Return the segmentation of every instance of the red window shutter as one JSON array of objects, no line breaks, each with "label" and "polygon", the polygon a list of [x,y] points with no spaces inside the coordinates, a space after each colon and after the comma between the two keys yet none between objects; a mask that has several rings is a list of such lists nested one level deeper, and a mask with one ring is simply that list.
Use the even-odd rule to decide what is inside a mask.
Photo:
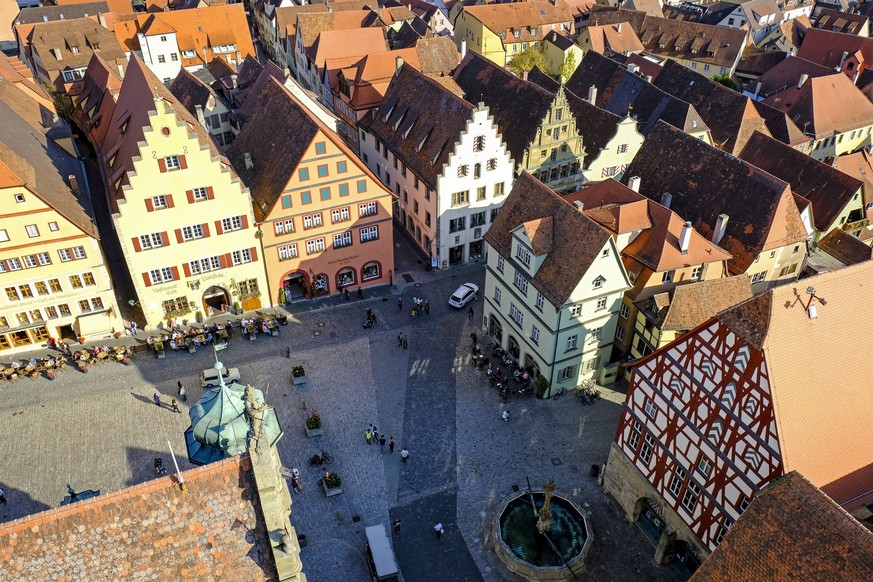
[{"label": "red window shutter", "polygon": [[224,265],[222,266],[225,268],[231,267],[233,265],[232,254],[228,253],[222,256]]},{"label": "red window shutter", "polygon": [[173,196],[169,194],[165,196],[168,208],[172,208],[174,207]]},{"label": "red window shutter", "polygon": [[142,273],[142,274],[144,281],[146,287],[150,287],[152,284],[150,277],[148,273]]},{"label": "red window shutter", "polygon": [[159,169],[161,173],[165,173],[167,171],[166,162],[164,158],[159,158],[158,161]]},{"label": "red window shutter", "polygon": [[151,197],[145,199],[145,204],[147,211],[148,212],[152,212],[154,211],[153,202]]},{"label": "red window shutter", "polygon": [[183,156],[179,156],[180,168],[181,169],[186,169],[187,165],[186,156],[182,155]]},{"label": "red window shutter", "polygon": [[181,243],[185,240],[183,238],[181,229],[177,229],[173,232],[175,232],[177,243]]},{"label": "red window shutter", "polygon": [[257,248],[253,247],[251,249],[252,260],[255,261],[259,260],[258,259]]},{"label": "red window shutter", "polygon": [[241,217],[242,227],[243,229],[247,229],[248,227],[248,219],[246,215],[242,215]]},{"label": "red window shutter", "polygon": [[219,235],[223,234],[223,230],[221,221],[216,219],[215,224],[216,230],[216,234]]},{"label": "red window shutter", "polygon": [[140,241],[138,237],[132,237],[132,242],[135,252],[141,252],[141,246]]},{"label": "red window shutter", "polygon": [[189,263],[184,263],[183,266],[183,270],[186,278],[191,276],[190,266]]},{"label": "red window shutter", "polygon": [[169,239],[168,234],[167,232],[163,232],[161,233],[162,243],[164,247],[169,246]]},{"label": "red window shutter", "polygon": [[193,190],[187,190],[186,193],[187,199],[189,204],[195,203],[194,202],[194,197]]},{"label": "red window shutter", "polygon": [[207,186],[207,199],[211,200],[214,199],[214,191],[213,187],[209,186],[208,188]]},{"label": "red window shutter", "polygon": [[201,225],[204,233],[204,238],[208,238],[210,236],[210,232],[208,223],[205,223]]},{"label": "red window shutter", "polygon": [[178,268],[174,266],[172,267],[171,267],[173,275],[173,279],[175,280],[179,280],[180,279],[178,269]]}]

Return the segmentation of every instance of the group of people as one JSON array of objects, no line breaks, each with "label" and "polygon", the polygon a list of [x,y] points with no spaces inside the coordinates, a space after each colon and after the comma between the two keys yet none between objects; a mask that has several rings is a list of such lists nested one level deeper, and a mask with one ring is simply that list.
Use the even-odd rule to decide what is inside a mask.
[{"label": "group of people", "polygon": [[412,299],[413,303],[413,306],[411,310],[411,315],[413,319],[418,315],[422,313],[425,315],[429,315],[430,309],[429,305],[429,301],[425,298],[421,298],[414,295]]}]

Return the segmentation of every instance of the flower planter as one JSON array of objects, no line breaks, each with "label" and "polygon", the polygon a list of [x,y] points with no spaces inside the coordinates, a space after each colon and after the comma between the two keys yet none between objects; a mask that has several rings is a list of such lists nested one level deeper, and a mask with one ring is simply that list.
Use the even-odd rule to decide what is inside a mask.
[{"label": "flower planter", "polygon": [[319,436],[323,435],[323,431],[322,427],[315,428],[311,429],[307,427],[305,428],[308,439],[309,438],[311,438]]},{"label": "flower planter", "polygon": [[165,359],[165,351],[158,351],[160,352],[156,352],[156,355],[157,359]]},{"label": "flower planter", "polygon": [[323,490],[326,496],[326,497],[330,497],[338,495],[343,493],[342,487],[328,488],[325,483],[324,479],[320,479],[320,483]]},{"label": "flower planter", "polygon": [[196,353],[196,346],[192,345],[187,348],[189,353]]},{"label": "flower planter", "polygon": [[302,385],[307,383],[307,378],[305,375],[297,377],[296,377],[292,375],[292,379],[293,385]]}]

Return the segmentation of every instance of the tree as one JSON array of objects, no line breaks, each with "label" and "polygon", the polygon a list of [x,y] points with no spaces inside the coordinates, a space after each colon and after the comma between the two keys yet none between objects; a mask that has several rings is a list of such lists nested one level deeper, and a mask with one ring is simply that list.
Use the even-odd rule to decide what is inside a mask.
[{"label": "tree", "polygon": [[566,56],[565,59],[560,68],[559,75],[559,81],[563,80],[565,82],[570,79],[576,68],[576,59],[574,51],[569,51]]},{"label": "tree", "polygon": [[738,86],[731,78],[727,73],[723,74],[715,75],[713,78],[714,81],[736,91],[740,90]]},{"label": "tree", "polygon": [[519,75],[523,72],[528,72],[536,66],[541,70],[547,70],[547,63],[545,58],[542,53],[532,48],[529,48],[511,59],[507,66],[513,72]]}]

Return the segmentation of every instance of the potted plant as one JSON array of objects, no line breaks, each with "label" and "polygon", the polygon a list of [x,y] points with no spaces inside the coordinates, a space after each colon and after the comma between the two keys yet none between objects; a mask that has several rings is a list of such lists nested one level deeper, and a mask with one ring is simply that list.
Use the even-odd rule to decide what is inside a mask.
[{"label": "potted plant", "polygon": [[540,399],[544,398],[549,388],[550,383],[548,381],[542,374],[538,374],[534,381],[535,395]]},{"label": "potted plant", "polygon": [[157,359],[164,359],[165,357],[164,345],[162,341],[155,341],[154,346],[155,351]]},{"label": "potted plant", "polygon": [[197,323],[202,323],[203,319],[203,315],[201,311],[198,310],[195,314],[195,319]]},{"label": "potted plant", "polygon": [[324,492],[327,497],[329,497],[341,494],[343,491],[341,487],[341,477],[335,472],[326,472],[325,476],[320,481]]},{"label": "potted plant", "polygon": [[323,433],[321,416],[316,412],[311,412],[306,417],[306,433],[309,438],[322,435]]},{"label": "potted plant", "polygon": [[286,304],[286,299],[287,299],[285,290],[284,286],[280,288],[278,299],[279,304],[282,305]]},{"label": "potted plant", "polygon": [[237,300],[233,302],[232,310],[233,314],[241,314],[242,312],[240,308],[240,304]]},{"label": "potted plant", "polygon": [[297,365],[292,368],[292,381],[294,385],[301,385],[307,383],[307,378],[304,369],[302,365]]}]

